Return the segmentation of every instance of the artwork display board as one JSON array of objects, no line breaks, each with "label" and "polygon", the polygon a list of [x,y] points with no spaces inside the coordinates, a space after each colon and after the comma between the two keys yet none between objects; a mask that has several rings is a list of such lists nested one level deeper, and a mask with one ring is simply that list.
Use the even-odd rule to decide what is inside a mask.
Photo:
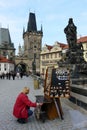
[{"label": "artwork display board", "polygon": [[65,68],[50,68],[48,69],[47,70],[47,71],[45,83],[45,95],[49,96],[51,98],[67,97],[67,98],[70,97],[70,77],[69,70]]},{"label": "artwork display board", "polygon": [[65,68],[56,68],[58,69],[53,69],[52,72],[52,76],[51,80],[52,82],[51,81],[50,93],[50,97],[69,97],[70,95],[70,77],[69,70]]}]

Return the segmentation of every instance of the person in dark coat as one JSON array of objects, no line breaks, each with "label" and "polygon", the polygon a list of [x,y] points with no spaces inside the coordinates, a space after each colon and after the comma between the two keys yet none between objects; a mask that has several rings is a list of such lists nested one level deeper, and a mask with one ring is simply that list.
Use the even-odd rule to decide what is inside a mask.
[{"label": "person in dark coat", "polygon": [[20,123],[26,123],[27,122],[27,118],[33,114],[33,111],[29,108],[31,107],[35,107],[39,105],[42,105],[42,103],[39,103],[33,102],[29,99],[27,95],[30,91],[31,90],[27,87],[24,87],[22,91],[18,96],[14,105],[13,110],[13,115],[18,119],[16,120]]},{"label": "person in dark coat", "polygon": [[15,72],[13,70],[12,75],[13,80],[15,80],[15,76],[16,76]]}]

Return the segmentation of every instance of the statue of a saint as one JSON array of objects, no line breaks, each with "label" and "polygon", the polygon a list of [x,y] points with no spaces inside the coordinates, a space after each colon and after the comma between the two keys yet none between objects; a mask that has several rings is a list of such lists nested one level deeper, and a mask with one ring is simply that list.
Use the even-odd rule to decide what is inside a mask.
[{"label": "statue of a saint", "polygon": [[77,41],[77,27],[74,25],[73,20],[72,18],[69,18],[69,21],[67,26],[65,27],[64,32],[66,34],[66,38],[69,46],[69,49],[71,49],[75,48]]}]

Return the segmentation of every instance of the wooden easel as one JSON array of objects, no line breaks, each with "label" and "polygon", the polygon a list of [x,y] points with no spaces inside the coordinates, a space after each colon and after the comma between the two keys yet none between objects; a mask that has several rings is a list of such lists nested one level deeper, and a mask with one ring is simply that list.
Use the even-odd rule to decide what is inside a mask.
[{"label": "wooden easel", "polygon": [[63,119],[63,114],[61,105],[60,100],[59,98],[55,99],[54,97],[54,101],[57,111],[57,112],[59,116],[59,119],[60,117],[63,121],[64,117]]},{"label": "wooden easel", "polygon": [[65,68],[56,68],[56,69],[52,66],[50,67],[48,67],[46,71],[45,81],[44,88],[44,97],[48,99],[51,99],[52,101],[52,102],[48,108],[48,112],[47,110],[48,116],[50,119],[58,117],[62,119],[63,119],[63,113],[61,104],[60,99],[62,97],[67,97],[67,99],[70,95],[70,79],[69,70],[68,70]]},{"label": "wooden easel", "polygon": [[58,117],[62,119],[63,119],[63,113],[61,104],[60,99],[61,98],[56,98],[53,96],[52,98],[50,95],[50,91],[52,79],[52,71],[54,67],[52,66],[50,67],[48,67],[46,73],[45,79],[44,92],[44,97],[48,99],[51,99],[53,101],[48,105],[47,106],[47,114],[49,119],[54,119]]},{"label": "wooden easel", "polygon": [[[64,68],[65,69],[56,68],[56,69],[52,66],[50,67],[48,67],[46,71],[45,81],[44,88],[44,96],[41,95],[41,96],[38,95],[36,99],[39,101],[37,102],[43,102],[43,104],[40,109],[41,114],[43,118],[42,120],[44,121],[45,117],[44,119],[45,115],[47,115],[48,119],[53,120],[51,119],[59,118],[63,120],[64,119],[63,116],[62,106],[61,105],[60,98],[63,97],[65,98],[66,97],[68,98],[70,95],[70,83],[69,72],[68,70]],[[39,115],[40,118],[40,113],[37,112]]]}]

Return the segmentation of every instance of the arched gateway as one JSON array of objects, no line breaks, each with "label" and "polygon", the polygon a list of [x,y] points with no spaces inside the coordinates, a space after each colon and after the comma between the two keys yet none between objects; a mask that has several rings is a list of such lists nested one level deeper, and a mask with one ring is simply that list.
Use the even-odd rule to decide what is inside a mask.
[{"label": "arched gateway", "polygon": [[28,75],[29,73],[29,67],[26,63],[22,62],[19,62],[19,63],[15,65],[15,72],[23,73],[23,75]]}]

